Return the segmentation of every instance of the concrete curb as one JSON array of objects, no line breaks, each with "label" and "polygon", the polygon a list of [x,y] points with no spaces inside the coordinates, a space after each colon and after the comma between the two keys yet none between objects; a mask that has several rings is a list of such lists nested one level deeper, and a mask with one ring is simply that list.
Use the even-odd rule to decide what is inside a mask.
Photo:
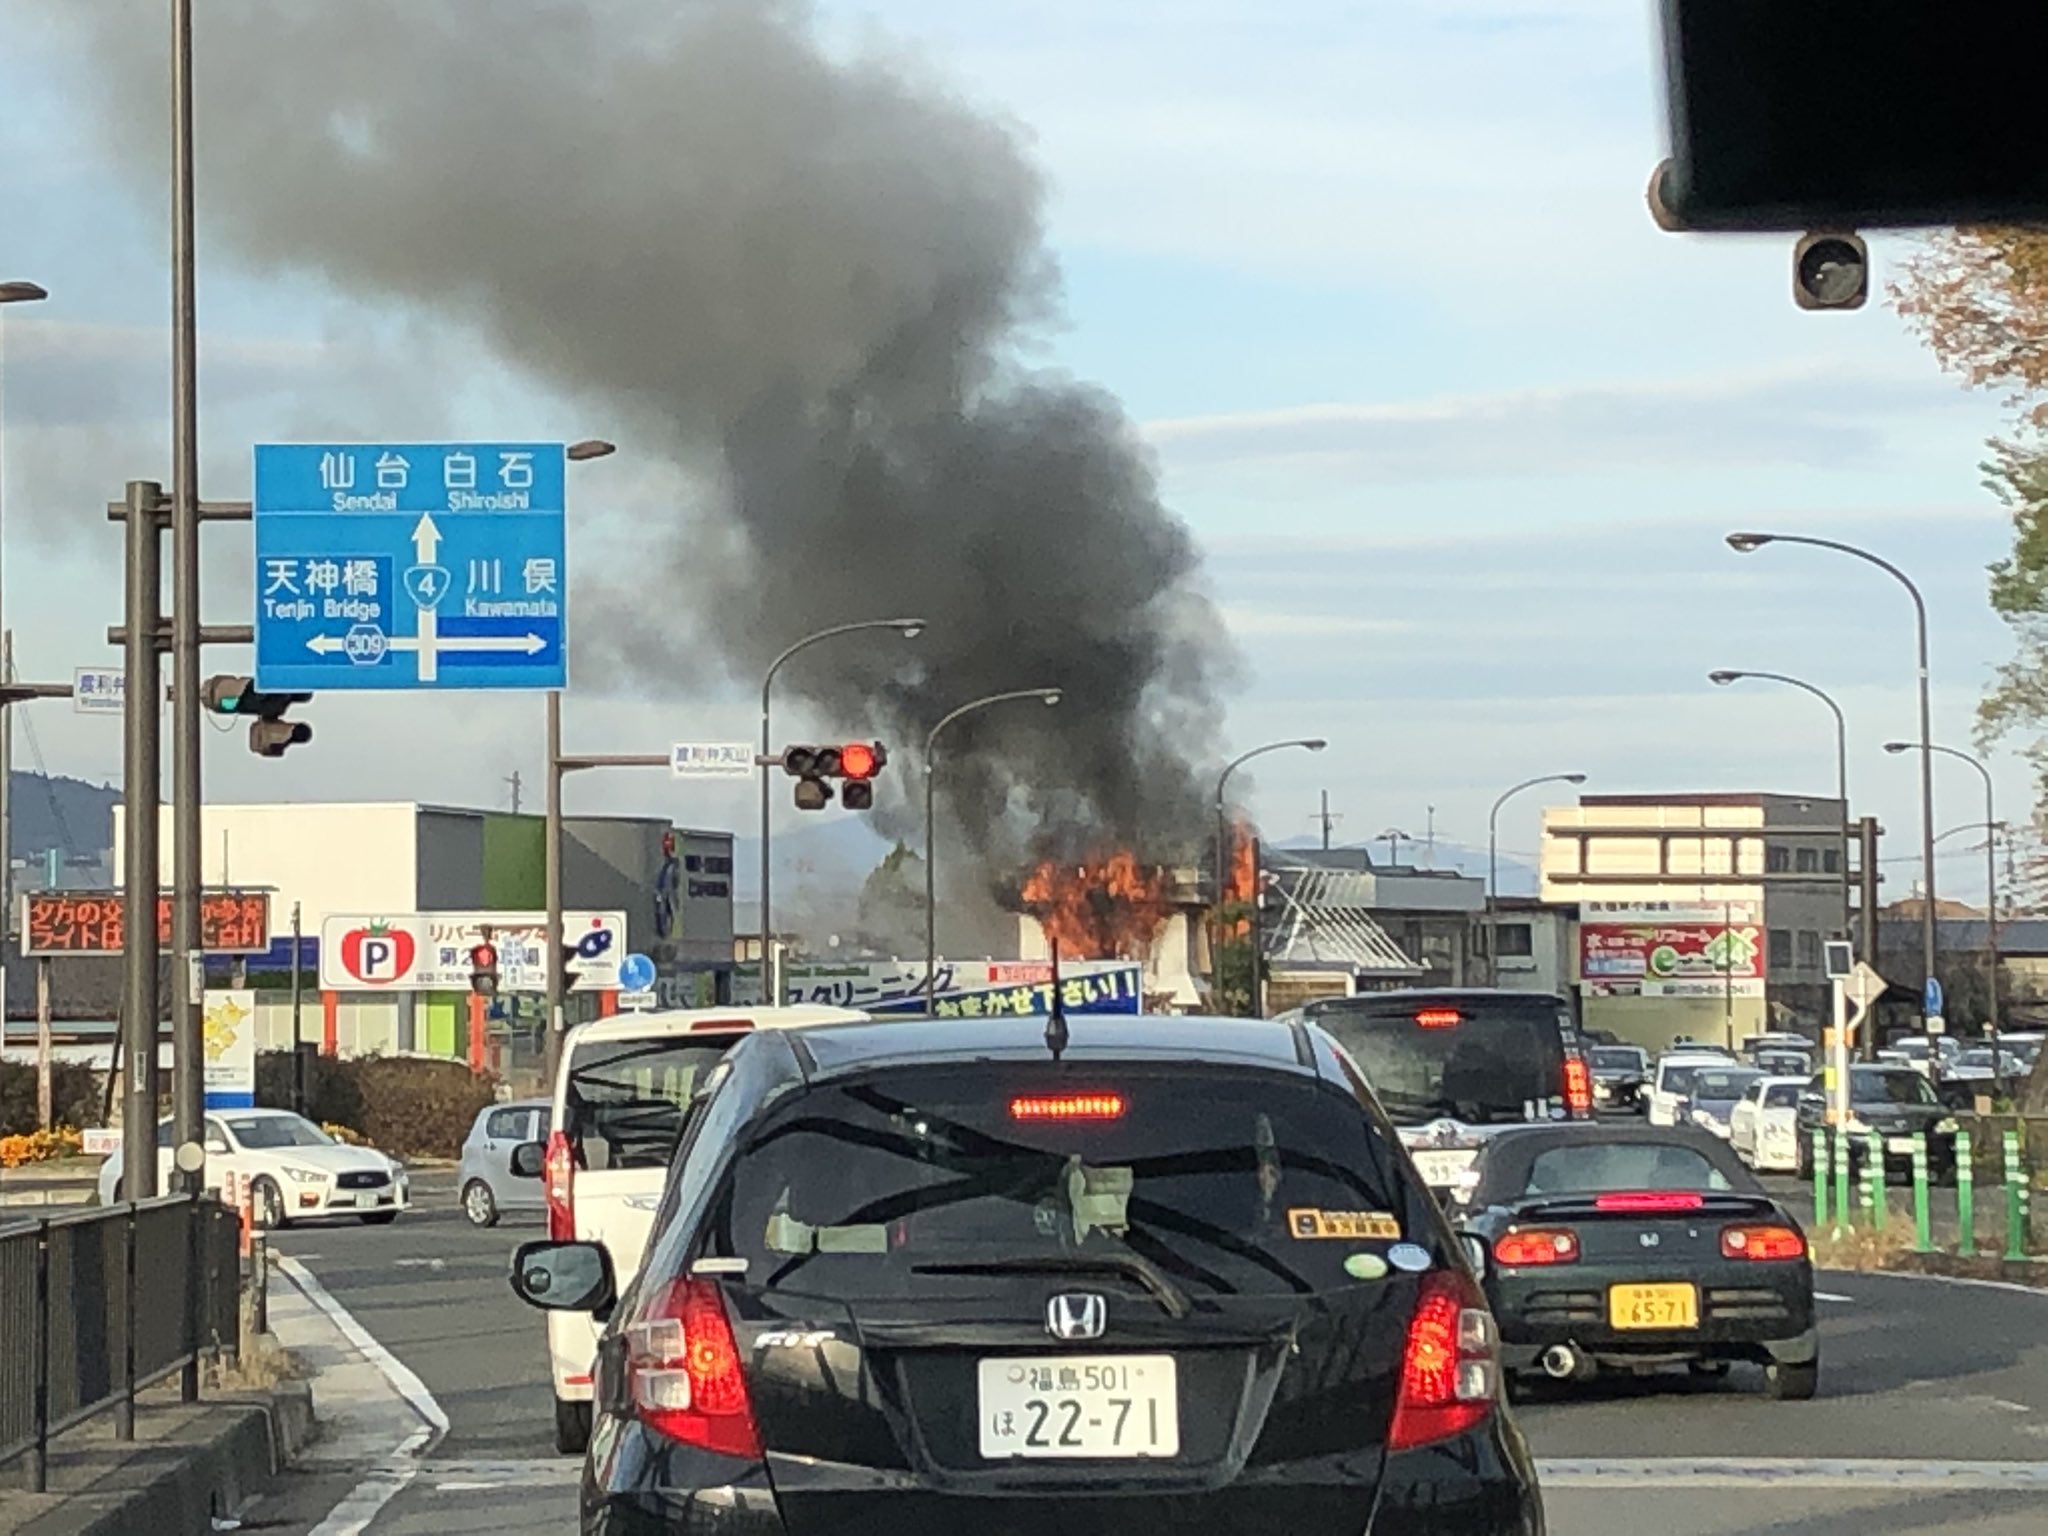
[{"label": "concrete curb", "polygon": [[95,1480],[90,1490],[71,1493],[55,1506],[18,1526],[19,1536],[211,1536],[215,1515],[232,1515],[273,1484],[312,1437],[314,1423],[310,1388],[293,1382],[270,1392],[209,1399],[188,1423],[126,1456]]}]

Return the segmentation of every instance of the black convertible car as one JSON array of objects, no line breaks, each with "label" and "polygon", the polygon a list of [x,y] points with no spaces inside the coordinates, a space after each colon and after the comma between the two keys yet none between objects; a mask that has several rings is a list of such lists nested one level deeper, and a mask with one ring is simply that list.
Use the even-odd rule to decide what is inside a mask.
[{"label": "black convertible car", "polygon": [[1484,1250],[1483,1284],[1500,1330],[1500,1361],[1511,1383],[1536,1373],[1556,1379],[1588,1379],[1602,1369],[1641,1371],[1679,1363],[1702,1375],[1722,1375],[1734,1361],[1762,1364],[1768,1395],[1789,1400],[1814,1396],[1819,1368],[1811,1263],[1802,1229],[1719,1139],[1696,1130],[1606,1124],[1517,1127],[1493,1137],[1481,1155],[1464,1230],[1476,1263]]}]

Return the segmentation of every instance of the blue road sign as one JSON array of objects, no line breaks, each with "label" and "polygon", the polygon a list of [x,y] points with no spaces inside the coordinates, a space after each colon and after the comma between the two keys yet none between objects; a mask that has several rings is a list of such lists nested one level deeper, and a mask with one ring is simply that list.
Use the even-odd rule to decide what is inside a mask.
[{"label": "blue road sign", "polygon": [[566,688],[565,454],[561,444],[261,444],[255,449],[256,687],[266,691],[538,689]]},{"label": "blue road sign", "polygon": [[1923,1015],[1936,1016],[1942,1014],[1944,999],[1942,985],[1937,977],[1927,977],[1923,994]]},{"label": "blue road sign", "polygon": [[648,956],[638,953],[630,953],[619,964],[618,977],[620,989],[629,992],[647,991],[654,987],[657,978],[656,967]]}]

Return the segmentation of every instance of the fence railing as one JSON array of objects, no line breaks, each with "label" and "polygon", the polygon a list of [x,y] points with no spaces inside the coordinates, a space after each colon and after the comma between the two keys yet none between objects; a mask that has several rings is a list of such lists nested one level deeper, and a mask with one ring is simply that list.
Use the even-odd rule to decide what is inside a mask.
[{"label": "fence railing", "polygon": [[211,1197],[177,1196],[19,1221],[0,1219],[0,1467],[28,1457],[30,1489],[44,1491],[49,1439],[101,1413],[113,1412],[117,1436],[131,1439],[136,1396],[145,1388],[184,1371],[184,1396],[195,1395],[198,1363],[212,1353],[232,1353],[240,1343],[240,1216]]}]

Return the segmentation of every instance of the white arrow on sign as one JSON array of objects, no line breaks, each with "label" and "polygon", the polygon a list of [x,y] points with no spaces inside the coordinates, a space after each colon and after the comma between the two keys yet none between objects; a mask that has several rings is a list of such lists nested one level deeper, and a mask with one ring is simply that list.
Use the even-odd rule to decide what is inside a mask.
[{"label": "white arrow on sign", "polygon": [[[545,651],[549,642],[543,637],[531,632],[521,636],[479,636],[437,641],[439,649],[444,651],[517,652],[532,655]],[[343,637],[331,635],[315,635],[306,642],[308,649],[324,656],[345,649],[346,642]],[[387,637],[385,644],[390,651],[425,651],[424,637]],[[424,625],[429,611],[423,609],[421,618]]]},{"label": "white arrow on sign", "polygon": [[434,563],[440,537],[438,529],[432,520],[430,514],[423,514],[413,533],[417,564],[430,565]]},{"label": "white arrow on sign", "polygon": [[[422,683],[436,682],[438,677],[437,612],[434,606],[416,603],[417,619],[417,642],[412,648],[417,650],[417,678]],[[424,514],[413,532],[418,564],[431,565],[440,540],[438,530],[430,515]]]}]

